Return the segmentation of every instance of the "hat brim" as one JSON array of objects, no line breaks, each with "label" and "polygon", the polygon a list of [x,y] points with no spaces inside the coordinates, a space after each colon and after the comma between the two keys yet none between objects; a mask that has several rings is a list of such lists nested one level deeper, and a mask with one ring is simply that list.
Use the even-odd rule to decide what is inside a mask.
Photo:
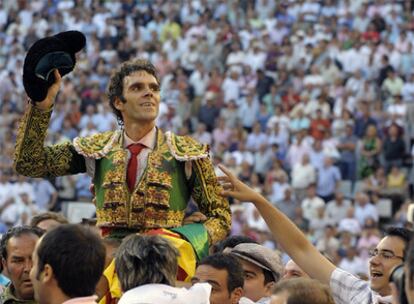
[{"label": "hat brim", "polygon": [[61,76],[68,73],[73,69],[75,63],[72,59],[69,53],[60,51],[56,52],[49,53],[42,57],[37,64],[35,68],[35,75],[39,78],[43,80],[48,81],[50,76],[54,69],[58,69]]},{"label": "hat brim", "polygon": [[33,44],[28,51],[24,62],[23,71],[23,84],[26,92],[30,99],[34,102],[42,101],[46,98],[49,87],[56,81],[52,71],[57,68],[62,76],[66,75],[74,69],[76,62],[75,53],[85,47],[86,39],[82,33],[77,31],[66,31],[53,36],[40,39]]},{"label": "hat brim", "polygon": [[236,250],[231,250],[230,253],[238,257],[239,258],[254,264],[255,265],[270,272],[276,281],[278,280],[274,273],[270,268],[266,266],[254,259],[250,257],[243,252],[240,252]]}]

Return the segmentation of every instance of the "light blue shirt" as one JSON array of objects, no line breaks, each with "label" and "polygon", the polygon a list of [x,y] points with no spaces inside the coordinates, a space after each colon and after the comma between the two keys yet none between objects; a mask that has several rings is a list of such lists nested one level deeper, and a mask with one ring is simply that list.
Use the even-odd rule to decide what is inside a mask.
[{"label": "light blue shirt", "polygon": [[320,196],[328,196],[333,194],[335,190],[337,182],[341,180],[341,175],[339,170],[336,166],[332,166],[326,167],[322,166],[321,168],[320,166],[318,173],[317,194]]}]

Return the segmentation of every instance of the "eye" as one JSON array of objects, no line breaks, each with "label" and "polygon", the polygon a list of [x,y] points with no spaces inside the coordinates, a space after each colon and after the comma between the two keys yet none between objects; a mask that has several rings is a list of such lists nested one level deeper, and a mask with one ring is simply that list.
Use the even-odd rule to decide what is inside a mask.
[{"label": "eye", "polygon": [[159,92],[160,90],[160,86],[158,85],[152,85],[151,84],[150,89],[155,92]]},{"label": "eye", "polygon": [[12,259],[12,263],[19,264],[23,263],[23,260],[21,259]]}]

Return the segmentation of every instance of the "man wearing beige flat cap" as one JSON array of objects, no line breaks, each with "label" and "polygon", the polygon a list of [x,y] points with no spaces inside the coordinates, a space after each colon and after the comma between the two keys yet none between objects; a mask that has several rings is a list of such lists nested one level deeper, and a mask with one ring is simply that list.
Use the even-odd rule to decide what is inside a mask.
[{"label": "man wearing beige flat cap", "polygon": [[243,288],[245,297],[256,303],[265,304],[270,303],[270,297],[274,286],[281,278],[283,271],[283,265],[281,261],[280,253],[258,244],[250,243],[242,243],[230,249],[225,250],[225,253],[229,253],[237,257],[241,263],[245,274],[245,279]]}]

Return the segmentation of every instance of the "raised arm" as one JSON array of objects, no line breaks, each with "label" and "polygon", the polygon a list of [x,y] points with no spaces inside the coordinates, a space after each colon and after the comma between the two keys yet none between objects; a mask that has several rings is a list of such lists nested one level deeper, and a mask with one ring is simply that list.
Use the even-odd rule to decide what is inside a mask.
[{"label": "raised arm", "polygon": [[261,195],[237,179],[228,169],[220,165],[219,167],[226,175],[218,178],[224,189],[222,196],[231,196],[241,201],[252,202],[259,211],[272,233],[275,239],[295,262],[301,268],[313,278],[317,279],[321,282],[329,285],[331,275],[336,267],[330,262],[311,244],[303,233],[297,228],[295,224],[291,221],[281,212],[277,209]]},{"label": "raised arm", "polygon": [[68,143],[44,147],[44,143],[52,111],[53,104],[61,84],[61,78],[58,71],[55,70],[56,81],[49,89],[46,98],[42,101],[35,104],[29,104],[20,123],[17,136],[14,159],[14,169],[20,174],[32,177],[42,177],[57,176],[80,173],[86,171],[85,161],[83,157],[76,152],[72,144]]}]

